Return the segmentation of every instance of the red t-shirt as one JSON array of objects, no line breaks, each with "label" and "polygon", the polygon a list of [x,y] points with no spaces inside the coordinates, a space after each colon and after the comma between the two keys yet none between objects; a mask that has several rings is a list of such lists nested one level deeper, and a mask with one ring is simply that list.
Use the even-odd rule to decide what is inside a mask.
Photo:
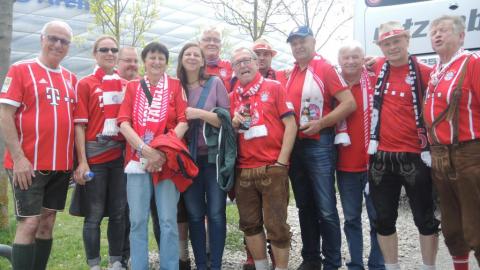
[{"label": "red t-shirt", "polygon": [[[411,87],[410,83],[413,83],[409,75],[409,69],[408,64],[398,67],[390,66],[390,71],[386,88],[383,97],[383,101],[380,114],[380,134],[378,150],[392,152],[402,152],[421,153],[421,148],[420,140],[417,132]],[[421,78],[422,88],[426,89],[427,84],[430,77],[431,67],[418,62]],[[378,77],[386,58],[380,58],[376,67],[376,73]],[[418,97],[421,101],[422,97]]]},{"label": "red t-shirt", "polygon": [[[308,68],[301,70],[297,63],[296,63],[287,83],[287,98],[293,105],[297,124],[299,124],[299,117],[301,114],[301,108],[303,89],[307,72],[313,72],[313,78],[320,88],[321,94],[323,97],[323,103],[320,109],[320,118],[326,115],[333,110],[334,96],[339,92],[348,88],[334,66],[333,66],[325,59],[317,55],[310,62]],[[302,138],[319,139],[321,135],[317,134],[312,136],[306,136],[303,132],[299,131],[298,137]],[[306,94],[303,98],[307,98]]]},{"label": "red t-shirt", "polygon": [[[281,150],[285,128],[281,118],[293,113],[287,106],[286,96],[284,88],[276,81],[265,79],[257,93],[249,99],[262,102],[258,105],[263,111],[263,121],[266,127],[268,134],[267,136],[254,138],[245,141],[243,134],[239,134],[238,141],[238,146],[237,167],[242,168],[255,168],[267,165],[274,164],[277,160]],[[235,91],[230,94],[230,105],[231,115],[233,116],[235,112],[239,110],[239,103],[236,97],[237,93]],[[240,83],[237,81],[236,85]]]},{"label": "red t-shirt", "polygon": [[[74,122],[77,124],[82,123],[86,123],[85,137],[86,141],[96,141],[97,135],[102,133],[104,123],[105,119],[103,111],[103,92],[98,88],[101,86],[101,82],[92,74],[81,79],[76,86],[78,101],[78,105],[74,115]],[[103,163],[114,160],[122,156],[122,148],[115,148],[100,154],[100,155],[88,158],[88,163],[95,164]],[[118,137],[113,139],[121,140]]]},{"label": "red t-shirt", "polygon": [[[471,56],[469,60],[461,90],[462,92],[461,99],[459,105],[459,142],[474,140],[480,138],[480,55],[477,53]],[[425,102],[425,117],[426,123],[430,126],[435,118],[446,109],[451,100],[453,91],[457,86],[461,70],[466,60],[466,56],[462,56],[453,63],[446,71],[436,87],[430,82],[427,98]],[[445,120],[438,124],[434,131],[438,139],[441,144],[453,144],[453,127],[452,123]]]},{"label": "red t-shirt", "polygon": [[[32,164],[34,170],[71,170],[73,165],[73,147],[74,141],[73,114],[77,103],[73,86],[76,84],[76,78],[74,74],[62,67],[54,70],[45,66],[37,59],[32,59],[13,64],[7,75],[0,94],[0,103],[8,104],[18,108],[15,114],[15,123],[20,143],[26,157]],[[5,168],[12,169],[13,163],[8,148],[5,152]]]},{"label": "red t-shirt", "polygon": [[231,90],[231,86],[230,82],[232,78],[233,72],[233,70],[230,62],[225,60],[219,60],[217,64],[213,66],[208,66],[207,64],[206,70],[205,70],[207,74],[217,76],[221,78],[228,92],[232,91]]},{"label": "red t-shirt", "polygon": [[[187,100],[183,89],[179,80],[169,77],[168,78],[168,83],[170,94],[167,116],[166,130],[163,132],[159,131],[156,136],[162,134],[171,129],[174,129],[179,122],[187,122],[185,115],[185,111],[187,107]],[[118,124],[127,121],[131,123],[132,119],[133,108],[137,95],[137,91],[143,91],[140,85],[140,80],[133,80],[128,82],[124,99],[119,111],[117,119]],[[125,159],[125,163],[127,165],[133,155],[132,146],[127,143]],[[155,96],[153,92],[151,96]]]},{"label": "red t-shirt", "polygon": [[351,144],[347,146],[339,145],[338,150],[337,170],[348,172],[362,172],[367,170],[369,161],[367,151],[369,138],[370,130],[370,115],[371,111],[370,108],[365,116],[364,111],[365,106],[370,107],[369,104],[373,98],[374,85],[375,81],[375,76],[370,76],[370,86],[367,90],[367,94],[364,98],[360,83],[355,85],[350,89],[357,105],[357,109],[346,118],[348,133],[351,143]]}]

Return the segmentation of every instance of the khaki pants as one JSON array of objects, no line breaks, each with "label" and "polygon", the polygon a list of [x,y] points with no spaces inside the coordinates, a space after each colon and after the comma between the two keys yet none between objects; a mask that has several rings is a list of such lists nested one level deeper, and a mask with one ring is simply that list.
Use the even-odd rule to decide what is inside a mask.
[{"label": "khaki pants", "polygon": [[477,261],[480,265],[480,141],[473,141],[455,145],[441,145],[431,146],[432,160],[432,175],[435,186],[436,185],[440,199],[440,207],[442,215],[441,223],[445,241],[451,255],[458,256],[467,254],[470,250],[474,250]]}]

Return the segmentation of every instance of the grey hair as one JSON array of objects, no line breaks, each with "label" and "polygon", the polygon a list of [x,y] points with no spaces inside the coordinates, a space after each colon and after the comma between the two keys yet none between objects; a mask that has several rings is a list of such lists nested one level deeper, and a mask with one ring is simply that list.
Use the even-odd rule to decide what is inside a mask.
[{"label": "grey hair", "polygon": [[445,15],[443,15],[431,21],[430,30],[441,22],[449,20],[453,22],[452,23],[454,33],[459,34],[465,32],[465,28],[466,28],[464,20],[461,16]]},{"label": "grey hair", "polygon": [[200,38],[199,36],[200,41],[201,39],[205,34],[205,33],[212,32],[218,33],[220,37],[220,40],[222,40],[222,30],[220,27],[212,25],[208,25],[210,26],[203,27],[200,32]]},{"label": "grey hair", "polygon": [[360,51],[363,57],[365,54],[365,52],[360,42],[356,40],[350,40],[343,44],[339,49],[338,53],[338,57],[341,57],[339,56],[347,51],[360,50]]},{"label": "grey hair", "polygon": [[137,48],[130,46],[124,46],[126,47],[121,47],[119,50],[119,58],[121,58],[122,57],[124,52],[127,51],[133,51],[137,57],[138,59],[138,53]]},{"label": "grey hair", "polygon": [[70,36],[70,40],[73,36],[73,32],[72,29],[66,22],[57,20],[53,20],[53,21],[48,22],[42,27],[41,31],[41,35],[44,36],[47,34],[46,32],[49,27],[54,26],[59,26],[65,28],[68,32]]},{"label": "grey hair", "polygon": [[246,52],[250,54],[253,60],[257,60],[258,59],[257,55],[254,51],[249,48],[245,47],[239,47],[232,52],[232,56],[231,57],[230,62],[233,63],[234,58],[236,54],[242,52]]}]

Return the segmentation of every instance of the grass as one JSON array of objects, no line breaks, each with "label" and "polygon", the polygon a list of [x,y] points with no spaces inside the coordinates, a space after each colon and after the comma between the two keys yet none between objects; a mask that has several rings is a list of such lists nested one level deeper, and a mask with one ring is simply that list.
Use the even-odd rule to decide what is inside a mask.
[{"label": "grass", "polygon": [[[66,209],[64,213],[59,213],[55,224],[54,235],[54,242],[48,266],[48,270],[62,270],[66,269],[73,270],[81,270],[88,269],[85,259],[82,236],[83,218],[71,216],[68,212],[73,189],[70,189],[68,193]],[[243,234],[238,228],[238,220],[239,220],[237,208],[235,204],[227,204],[227,230],[226,249],[237,251],[243,250]],[[6,230],[0,230],[0,243],[11,245],[14,237],[16,220],[13,212],[12,197],[11,191],[9,188],[9,214],[10,228]],[[101,266],[105,268],[108,266],[108,243],[106,237],[107,220],[103,220],[101,228],[101,255],[102,259]],[[154,251],[158,250],[154,238],[150,220],[149,228],[150,232],[149,237],[149,243],[150,251]],[[11,269],[9,262],[5,258],[0,258],[0,269],[4,270]]]}]

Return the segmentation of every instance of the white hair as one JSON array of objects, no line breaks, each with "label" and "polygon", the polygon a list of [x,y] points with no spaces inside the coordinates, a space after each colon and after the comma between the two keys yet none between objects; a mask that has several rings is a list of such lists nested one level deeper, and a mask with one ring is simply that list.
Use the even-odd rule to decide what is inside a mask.
[{"label": "white hair", "polygon": [[220,37],[220,40],[222,40],[222,35],[223,29],[217,26],[212,25],[208,25],[210,26],[203,27],[200,32],[200,40],[205,34],[206,33],[211,32],[218,33]]},{"label": "white hair", "polygon": [[339,48],[338,55],[340,58],[340,54],[341,55],[347,51],[359,50],[364,57],[365,53],[361,43],[358,41],[354,40],[350,40],[345,43]]},{"label": "white hair", "polygon": [[246,52],[250,54],[253,60],[257,60],[257,55],[252,49],[245,47],[239,47],[234,50],[232,54],[230,62],[231,61],[233,63],[234,58],[236,54],[243,52]]},{"label": "white hair", "polygon": [[42,27],[41,31],[41,35],[44,36],[47,34],[46,32],[49,27],[54,26],[58,26],[62,27],[67,30],[70,36],[70,40],[73,36],[73,32],[72,29],[66,22],[57,20],[53,20],[53,21],[48,22]]}]

